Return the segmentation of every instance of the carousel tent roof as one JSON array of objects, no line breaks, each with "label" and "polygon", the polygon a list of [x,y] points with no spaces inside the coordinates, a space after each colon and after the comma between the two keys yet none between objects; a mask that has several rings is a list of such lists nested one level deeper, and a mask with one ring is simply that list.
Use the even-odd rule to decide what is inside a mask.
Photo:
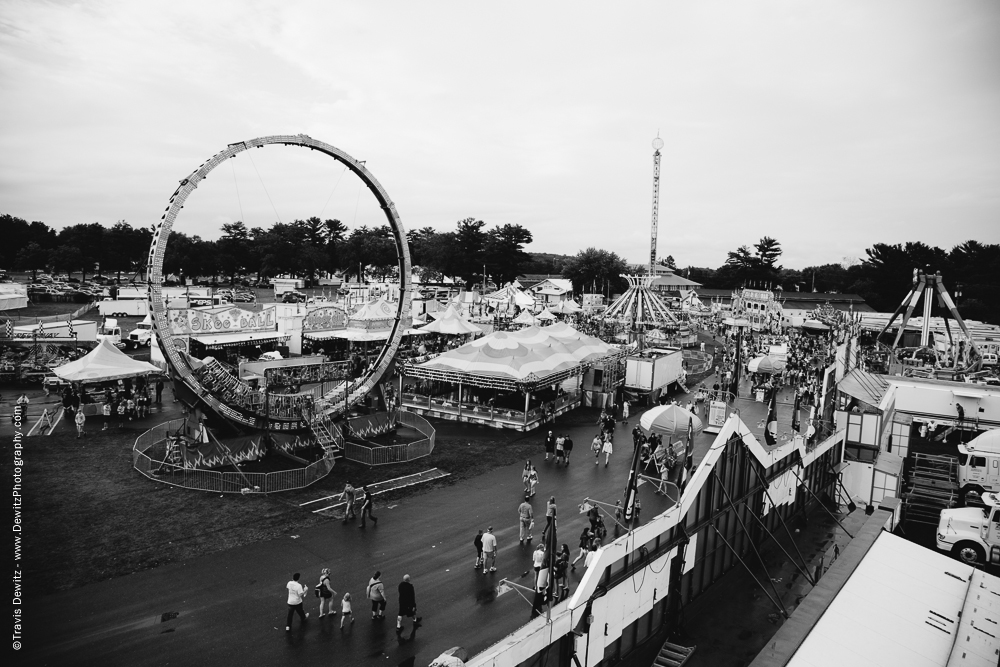
[{"label": "carousel tent roof", "polygon": [[475,325],[468,322],[459,315],[453,303],[434,321],[420,329],[421,332],[439,333],[443,334],[456,335],[481,333],[481,329]]},{"label": "carousel tent roof", "polygon": [[107,339],[103,339],[99,345],[82,358],[53,369],[54,373],[62,379],[72,382],[94,382],[119,379],[160,372],[159,368],[151,364],[133,359],[119,350]]},{"label": "carousel tent roof", "polygon": [[622,356],[625,351],[593,337],[582,334],[566,324],[556,324],[549,327],[541,328],[532,326],[516,332],[496,332],[405,370],[406,375],[456,383],[461,382],[479,386],[529,390],[533,387],[558,382],[579,372],[582,368],[607,358]]},{"label": "carousel tent roof", "polygon": [[677,320],[658,296],[649,289],[649,285],[654,276],[624,276],[630,285],[627,291],[612,303],[605,312],[603,318],[609,319],[650,325],[654,326],[677,325]]}]

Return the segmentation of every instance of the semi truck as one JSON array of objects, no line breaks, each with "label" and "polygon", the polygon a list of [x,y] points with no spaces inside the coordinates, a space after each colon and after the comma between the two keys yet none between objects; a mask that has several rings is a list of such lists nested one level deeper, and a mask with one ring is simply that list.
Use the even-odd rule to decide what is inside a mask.
[{"label": "semi truck", "polygon": [[682,350],[675,348],[650,348],[626,358],[625,377],[624,388],[643,397],[648,396],[651,401],[657,400],[661,394],[668,391],[670,385],[681,383],[684,376]]},{"label": "semi truck", "polygon": [[146,346],[150,346],[153,335],[153,326],[151,316],[147,314],[146,318],[141,322],[137,324],[136,328],[129,333],[126,342],[126,346],[136,348]]},{"label": "semi truck", "polygon": [[936,546],[939,550],[949,552],[961,561],[971,565],[989,563],[1000,564],[1000,498],[997,493],[984,493],[981,497],[985,507],[969,507],[941,510],[936,537]]},{"label": "semi truck", "polygon": [[958,483],[963,495],[971,491],[981,494],[985,492],[1000,492],[1000,429],[994,429],[981,434],[969,442],[958,445]]},{"label": "semi truck", "polygon": [[116,319],[110,318],[106,318],[98,330],[96,337],[99,343],[107,338],[113,345],[120,348],[124,346],[121,336],[121,329]]}]

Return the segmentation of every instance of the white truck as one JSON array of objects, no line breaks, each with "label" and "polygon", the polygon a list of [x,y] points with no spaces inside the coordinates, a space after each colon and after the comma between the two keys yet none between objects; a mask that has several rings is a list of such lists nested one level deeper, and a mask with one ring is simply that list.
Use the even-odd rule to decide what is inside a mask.
[{"label": "white truck", "polygon": [[627,357],[625,372],[625,388],[643,395],[651,394],[654,399],[661,393],[666,392],[671,384],[680,382],[684,376],[682,351],[676,348],[649,348],[635,355]]},{"label": "white truck", "polygon": [[98,330],[97,337],[98,344],[107,338],[111,343],[120,348],[124,346],[121,336],[121,329],[116,319],[110,318],[106,318]]},{"label": "white truck", "polygon": [[958,445],[958,482],[963,496],[971,490],[981,494],[985,492],[1000,492],[1000,429],[994,429],[981,434],[968,443]]},{"label": "white truck", "polygon": [[103,316],[121,317],[134,316],[136,317],[148,315],[148,305],[146,299],[114,299],[106,298],[98,302],[98,307],[99,313]]},{"label": "white truck", "polygon": [[146,318],[141,322],[137,324],[136,328],[129,333],[126,342],[127,347],[136,347],[150,346],[153,335],[153,326],[151,316],[147,314]]},{"label": "white truck", "polygon": [[968,507],[943,510],[940,515],[936,538],[936,547],[940,550],[952,553],[956,558],[970,565],[989,563],[1000,564],[1000,497],[995,493],[985,493],[981,496],[985,507]]}]

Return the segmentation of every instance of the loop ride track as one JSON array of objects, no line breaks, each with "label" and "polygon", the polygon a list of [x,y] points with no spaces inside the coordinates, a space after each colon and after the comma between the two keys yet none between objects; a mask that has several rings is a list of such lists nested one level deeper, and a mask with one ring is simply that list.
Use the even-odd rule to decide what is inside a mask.
[{"label": "loop ride track", "polygon": [[[173,376],[180,379],[207,407],[239,427],[289,429],[288,420],[275,419],[265,410],[232,403],[216,395],[202,383],[184,351],[184,341],[175,336],[170,324],[161,288],[163,261],[170,232],[188,197],[208,175],[214,169],[225,161],[248,149],[273,145],[296,146],[320,152],[343,164],[361,179],[378,201],[392,230],[397,254],[400,282],[400,297],[390,335],[376,360],[360,379],[352,383],[347,379],[322,396],[310,421],[326,423],[348,410],[376,386],[393,361],[404,331],[401,321],[410,308],[410,257],[404,229],[394,205],[384,189],[362,163],[337,148],[304,135],[278,135],[258,138],[228,145],[226,149],[213,156],[180,182],[154,232],[149,254],[147,280],[150,306],[154,328]],[[310,424],[300,423],[299,427],[304,428]]]}]

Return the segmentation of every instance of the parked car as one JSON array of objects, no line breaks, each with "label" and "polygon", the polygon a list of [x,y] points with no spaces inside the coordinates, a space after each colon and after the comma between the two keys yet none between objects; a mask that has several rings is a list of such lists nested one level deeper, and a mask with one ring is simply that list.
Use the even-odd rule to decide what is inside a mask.
[{"label": "parked car", "polygon": [[256,296],[251,292],[238,292],[233,295],[233,302],[252,303],[256,301]]},{"label": "parked car", "polygon": [[288,291],[283,294],[282,299],[282,303],[299,303],[305,301],[307,297],[304,293],[299,292],[295,291]]}]

